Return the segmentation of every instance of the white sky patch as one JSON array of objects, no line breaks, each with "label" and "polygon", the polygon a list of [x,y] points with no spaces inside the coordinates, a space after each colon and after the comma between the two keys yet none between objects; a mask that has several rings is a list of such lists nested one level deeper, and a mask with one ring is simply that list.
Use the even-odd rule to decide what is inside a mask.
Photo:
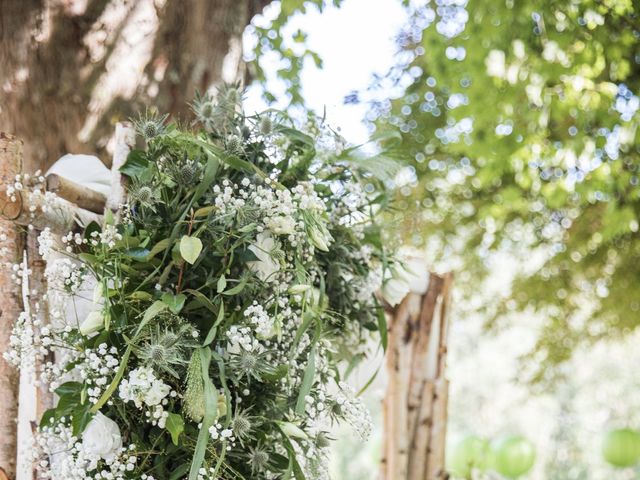
[{"label": "white sky patch", "polygon": [[[308,35],[307,44],[309,49],[318,53],[324,62],[323,69],[318,69],[309,58],[301,74],[303,96],[308,107],[320,114],[326,109],[327,118],[332,128],[338,128],[350,143],[364,143],[369,135],[363,122],[367,109],[366,105],[343,105],[344,97],[349,93],[366,89],[371,82],[373,73],[384,74],[393,66],[397,48],[394,38],[407,20],[406,11],[398,0],[345,0],[340,8],[329,6],[320,14],[316,8],[309,8],[306,14],[298,15],[291,19],[286,29],[287,33],[300,29]],[[262,87],[254,85],[249,88],[245,104],[248,113],[262,110],[267,107],[261,98]],[[275,76],[276,64],[268,75],[270,88],[276,85]]]}]

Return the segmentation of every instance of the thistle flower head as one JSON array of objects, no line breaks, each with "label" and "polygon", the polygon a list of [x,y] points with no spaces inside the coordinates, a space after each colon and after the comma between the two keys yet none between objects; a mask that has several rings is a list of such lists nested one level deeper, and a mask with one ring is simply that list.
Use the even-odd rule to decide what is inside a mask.
[{"label": "thistle flower head", "polygon": [[270,117],[266,116],[264,116],[260,118],[258,126],[259,133],[264,136],[266,136],[272,133],[273,129],[273,122]]},{"label": "thistle flower head", "polygon": [[131,203],[136,206],[140,206],[155,210],[155,206],[158,202],[159,198],[157,190],[153,188],[149,185],[137,182],[134,183],[129,190],[129,195]]},{"label": "thistle flower head", "polygon": [[147,110],[144,114],[140,114],[137,120],[134,121],[134,125],[136,132],[148,141],[164,133],[166,127],[164,124],[169,115],[160,115],[156,112]]},{"label": "thistle flower head", "polygon": [[225,143],[225,148],[229,153],[236,154],[242,153],[243,149],[243,143],[241,138],[238,135],[232,134],[226,138]]},{"label": "thistle flower head", "polygon": [[164,329],[158,326],[149,333],[147,340],[140,344],[136,349],[136,354],[138,358],[148,366],[157,371],[163,371],[177,378],[180,377],[180,369],[187,365],[188,361],[187,352],[194,346],[194,339],[189,333],[190,327],[183,325],[176,331],[168,328]]},{"label": "thistle flower head", "polygon": [[193,113],[198,121],[209,130],[213,129],[216,119],[217,113],[217,106],[215,101],[209,93],[202,95],[197,93],[195,98],[191,105]]},{"label": "thistle flower head", "polygon": [[193,184],[199,179],[201,171],[201,167],[198,161],[192,160],[186,160],[175,168],[174,176],[174,180],[178,183],[184,185],[189,186]]},{"label": "thistle flower head", "polygon": [[250,448],[248,453],[249,459],[249,463],[251,466],[253,474],[260,472],[266,468],[268,464],[269,460],[269,455],[265,449],[259,445],[254,448]]},{"label": "thistle flower head", "polygon": [[237,410],[231,422],[231,427],[233,431],[236,438],[242,443],[243,439],[249,438],[252,430],[255,426],[255,422],[254,418],[248,415],[247,410]]}]

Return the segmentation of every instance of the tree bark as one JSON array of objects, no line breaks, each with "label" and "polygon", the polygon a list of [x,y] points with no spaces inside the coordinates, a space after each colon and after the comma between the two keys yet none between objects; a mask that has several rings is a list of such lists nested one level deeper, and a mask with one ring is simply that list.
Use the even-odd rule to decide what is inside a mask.
[{"label": "tree bark", "polygon": [[245,76],[242,61],[242,32],[254,14],[260,11],[270,0],[0,0],[0,131],[10,132],[23,140],[26,165],[45,169],[64,153],[98,153],[108,166],[111,158],[104,150],[110,146],[115,123],[124,120],[151,105],[182,120],[190,120],[189,104],[196,90],[203,92],[222,81],[233,82]]},{"label": "tree bark", "polygon": [[412,292],[395,308],[390,310],[387,358],[388,385],[384,400],[384,444],[380,472],[380,480],[446,480],[445,461],[445,445],[447,420],[448,382],[445,376],[448,322],[448,304],[452,280],[452,274],[442,276],[431,274],[427,291],[422,297]]},{"label": "tree bark", "polygon": [[[15,473],[17,436],[16,421],[18,414],[18,391],[19,375],[17,370],[6,362],[4,358],[0,355],[0,404],[3,413],[0,422],[0,472],[4,471],[11,479]],[[14,322],[18,317],[22,309],[20,298],[20,290],[12,279],[10,269],[4,268],[0,270],[0,297],[2,301],[0,305],[0,349],[4,352],[9,344],[9,340]],[[22,143],[14,138],[0,132],[0,182],[3,186],[8,183],[13,183],[15,175],[20,171],[22,159]],[[12,222],[0,218],[0,231],[8,237],[3,244],[8,250],[5,260],[15,263],[21,262],[23,246],[23,236]]]}]

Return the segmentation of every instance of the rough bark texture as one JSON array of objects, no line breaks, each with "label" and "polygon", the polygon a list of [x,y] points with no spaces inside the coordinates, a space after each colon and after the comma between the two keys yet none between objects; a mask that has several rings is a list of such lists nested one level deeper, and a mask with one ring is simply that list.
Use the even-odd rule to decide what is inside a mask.
[{"label": "rough bark texture", "polygon": [[440,276],[431,274],[428,289],[424,295],[410,294],[394,309],[390,311],[387,360],[388,386],[384,401],[384,419],[385,433],[380,475],[382,480],[445,480],[447,476],[444,464],[447,417],[448,385],[445,375],[448,324],[447,319],[448,303],[452,278],[451,274]]},{"label": "rough bark texture", "polygon": [[[18,408],[18,388],[19,376],[17,370],[10,366],[0,355],[0,405],[2,409],[2,416],[0,420],[0,472],[5,471],[11,478],[15,473],[16,451],[16,423]],[[0,347],[5,350],[8,343],[14,321],[22,310],[19,289],[11,278],[11,272],[7,269],[0,269]],[[21,169],[22,153],[22,143],[14,138],[0,132],[0,183],[5,184],[10,182]],[[23,241],[22,236],[12,222],[0,218],[0,231],[7,235],[6,247],[10,249],[7,256],[11,261],[18,262],[21,257]]]},{"label": "rough bark texture", "polygon": [[10,132],[24,141],[27,166],[46,168],[64,153],[98,153],[108,162],[104,150],[112,137],[114,125],[150,105],[184,120],[190,119],[188,102],[192,100],[196,90],[204,91],[222,80],[235,81],[244,75],[241,59],[241,35],[251,17],[270,1],[263,0],[0,0],[0,131]]},{"label": "rough bark texture", "polygon": [[79,184],[56,174],[51,174],[46,177],[46,187],[47,191],[54,193],[60,197],[65,199],[75,204],[79,207],[95,213],[103,213],[106,201],[106,195]]}]

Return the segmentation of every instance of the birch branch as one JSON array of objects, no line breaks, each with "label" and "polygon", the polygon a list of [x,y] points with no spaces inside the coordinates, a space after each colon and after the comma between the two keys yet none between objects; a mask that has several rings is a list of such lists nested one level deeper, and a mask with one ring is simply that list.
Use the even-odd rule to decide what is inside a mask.
[{"label": "birch branch", "polygon": [[58,196],[83,209],[99,214],[103,213],[106,202],[106,195],[79,184],[56,174],[51,174],[46,177],[46,185],[47,191],[55,193]]},{"label": "birch branch", "polygon": [[[0,422],[0,472],[0,478],[11,478],[15,475],[17,444],[18,391],[19,377],[17,370],[10,365],[0,355],[0,402],[3,412]],[[7,351],[9,346],[9,340],[14,323],[22,310],[18,289],[12,279],[10,269],[0,269],[0,350]],[[22,143],[13,136],[0,132],[0,184],[14,183],[16,174],[20,173],[22,166]],[[8,237],[4,246],[8,249],[7,260],[17,262],[21,255],[23,242],[18,230],[12,222],[0,218],[0,230]]]},{"label": "birch branch", "polygon": [[115,145],[111,170],[111,190],[106,201],[106,208],[115,213],[119,212],[121,205],[125,202],[126,196],[124,178],[120,171],[121,166],[125,163],[129,154],[135,143],[135,132],[133,126],[128,122],[120,122],[116,124],[115,141]]}]

